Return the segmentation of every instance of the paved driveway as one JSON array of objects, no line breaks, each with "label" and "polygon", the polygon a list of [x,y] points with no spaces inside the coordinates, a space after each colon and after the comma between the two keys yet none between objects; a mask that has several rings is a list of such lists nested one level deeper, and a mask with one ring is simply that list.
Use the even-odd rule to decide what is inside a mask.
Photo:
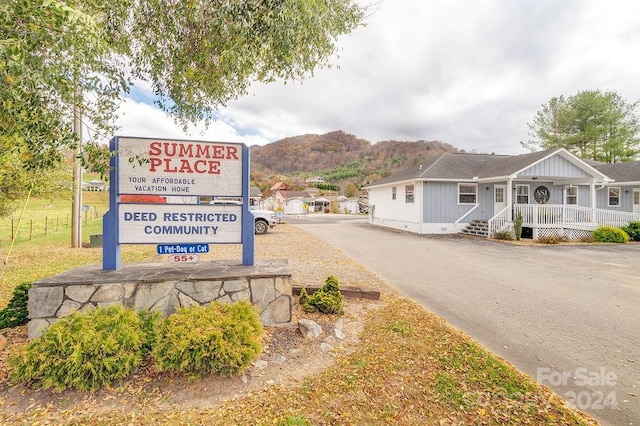
[{"label": "paved driveway", "polygon": [[640,245],[520,246],[474,238],[451,236],[422,236],[372,227],[361,217],[316,214],[301,218],[290,217],[286,219],[332,244],[385,279],[391,284],[523,371],[590,413],[604,424],[623,425],[640,425]]}]

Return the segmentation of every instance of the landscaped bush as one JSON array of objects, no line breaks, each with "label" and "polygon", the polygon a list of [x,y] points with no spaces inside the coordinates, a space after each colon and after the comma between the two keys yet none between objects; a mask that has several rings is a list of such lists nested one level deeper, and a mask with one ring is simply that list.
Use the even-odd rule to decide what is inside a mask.
[{"label": "landscaped bush", "polygon": [[520,214],[519,212],[514,221],[514,232],[516,240],[521,240],[522,233],[523,227],[523,217],[521,213]]},{"label": "landscaped bush", "polygon": [[546,244],[557,244],[561,242],[567,242],[568,238],[564,236],[551,235],[549,236],[542,236],[537,239],[538,244],[539,243]]},{"label": "landscaped bush", "polygon": [[618,243],[625,243],[629,241],[629,236],[626,232],[619,228],[605,227],[600,227],[592,232],[594,237],[597,242]]},{"label": "landscaped bush", "polygon": [[152,352],[159,371],[176,371],[199,375],[210,373],[216,373],[223,377],[237,375],[249,366],[260,353],[262,328],[257,312],[247,301],[230,304],[223,304],[214,302],[207,307],[198,305],[180,309],[165,321],[162,335]]},{"label": "landscaped bush", "polygon": [[299,299],[299,304],[305,312],[313,312],[317,310],[323,313],[330,314],[337,314],[342,313],[342,304],[343,296],[341,292],[340,292],[338,280],[334,276],[330,276],[325,280],[325,285],[311,295],[309,296],[304,288],[301,291]]},{"label": "landscaped bush", "polygon": [[161,313],[157,311],[142,311],[138,313],[142,323],[141,325],[144,335],[143,349],[145,355],[153,350],[153,349],[161,337],[162,329],[162,325],[165,319]]},{"label": "landscaped bush", "polygon": [[141,364],[145,354],[145,343],[149,340],[145,337],[143,321],[136,312],[121,305],[114,305],[106,308],[98,308],[90,312],[82,313],[77,312],[68,317],[59,320],[47,328],[42,335],[21,348],[19,352],[11,357],[10,364],[13,368],[12,378],[20,382],[33,384],[38,387],[60,390],[71,388],[82,390],[94,390],[128,376]]},{"label": "landscaped bush", "polygon": [[628,226],[620,228],[623,230],[627,233],[631,240],[636,241],[640,241],[640,222],[630,222]]},{"label": "landscaped bush", "polygon": [[31,283],[26,282],[17,285],[13,291],[12,296],[8,304],[4,309],[0,310],[0,329],[15,327],[24,324],[28,321],[28,311],[27,307],[28,299],[28,291],[31,287]]},{"label": "landscaped bush", "polygon": [[508,230],[502,230],[494,232],[493,237],[494,239],[501,240],[513,240],[514,236],[512,232]]}]

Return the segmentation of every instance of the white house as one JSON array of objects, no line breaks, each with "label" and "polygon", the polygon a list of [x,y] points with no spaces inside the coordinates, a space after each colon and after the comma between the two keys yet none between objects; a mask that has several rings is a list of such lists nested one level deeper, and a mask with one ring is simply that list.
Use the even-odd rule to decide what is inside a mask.
[{"label": "white house", "polygon": [[600,225],[623,226],[632,221],[640,221],[640,162],[609,164],[585,161],[562,148],[552,150],[514,156],[456,153],[446,153],[407,170],[374,183],[368,186],[370,223],[422,234],[439,233],[455,233],[475,227],[483,228],[489,236],[500,230],[513,229],[513,219],[520,213],[523,217],[525,230],[530,231],[534,240],[541,236],[559,235],[578,240]]},{"label": "white house", "polygon": [[339,204],[339,213],[354,214],[358,214],[360,211],[360,205],[359,200],[355,199],[345,199],[347,200],[340,201]]},{"label": "white house", "polygon": [[99,180],[91,180],[93,181],[83,182],[81,186],[83,190],[90,191],[104,191],[108,190],[106,185],[103,181]]}]

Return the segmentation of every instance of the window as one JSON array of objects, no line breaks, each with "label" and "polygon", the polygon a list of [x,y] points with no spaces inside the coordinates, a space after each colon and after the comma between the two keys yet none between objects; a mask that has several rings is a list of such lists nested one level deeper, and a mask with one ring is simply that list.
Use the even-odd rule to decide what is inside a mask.
[{"label": "window", "polygon": [[392,187],[392,200],[396,200],[397,196],[397,189],[396,187]]},{"label": "window", "polygon": [[408,203],[414,203],[414,185],[409,185],[405,186],[405,202]]},{"label": "window", "polygon": [[567,205],[577,205],[578,203],[578,187],[574,187],[573,186],[566,188],[565,203]]},{"label": "window", "polygon": [[458,194],[459,204],[476,204],[477,184],[458,184]]},{"label": "window", "polygon": [[516,203],[519,204],[529,204],[529,189],[530,191],[529,185],[523,184],[517,184],[516,187]]},{"label": "window", "polygon": [[612,187],[608,188],[608,206],[612,206],[616,207],[620,206],[620,188],[618,187]]}]

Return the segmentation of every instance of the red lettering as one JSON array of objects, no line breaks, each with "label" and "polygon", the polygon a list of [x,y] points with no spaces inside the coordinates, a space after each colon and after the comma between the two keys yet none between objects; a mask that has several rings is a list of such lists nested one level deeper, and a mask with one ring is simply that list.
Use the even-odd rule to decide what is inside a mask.
[{"label": "red lettering", "polygon": [[228,146],[227,149],[227,154],[226,159],[233,159],[237,160],[239,159],[237,153],[237,147],[233,146]]},{"label": "red lettering", "polygon": [[162,160],[158,158],[151,158],[150,161],[150,170],[151,172],[155,172],[157,167],[161,166],[162,162]]},{"label": "red lettering", "polygon": [[[169,143],[165,142],[164,144],[165,148],[165,154],[168,156],[175,156],[176,154],[176,143]],[[169,147],[173,148],[170,151]]]},{"label": "red lettering", "polygon": [[177,167],[170,168],[171,163],[171,159],[167,159],[164,159],[165,165],[165,172],[177,172]]},{"label": "red lettering", "polygon": [[206,160],[196,160],[194,163],[194,169],[196,173],[206,173],[207,171],[207,166],[206,168],[207,162]]},{"label": "red lettering", "polygon": [[181,159],[181,164],[179,172],[182,173],[193,173],[193,169],[191,167],[189,160],[183,159],[182,161]]},{"label": "red lettering", "polygon": [[180,147],[178,156],[181,157],[193,157],[193,155],[192,151],[193,145],[191,144],[181,144]]},{"label": "red lettering", "polygon": [[216,145],[214,146],[213,147],[213,156],[210,158],[224,158],[224,147],[222,146]]},{"label": "red lettering", "polygon": [[220,170],[219,165],[220,167],[220,162],[218,161],[209,161],[209,174],[220,174]]},{"label": "red lettering", "polygon": [[209,156],[209,146],[207,145],[202,145],[198,144],[197,146],[196,144],[196,154],[195,156],[199,158],[208,158]]},{"label": "red lettering", "polygon": [[155,141],[150,143],[149,155],[152,156],[156,156],[160,155],[161,151],[161,143]]}]

